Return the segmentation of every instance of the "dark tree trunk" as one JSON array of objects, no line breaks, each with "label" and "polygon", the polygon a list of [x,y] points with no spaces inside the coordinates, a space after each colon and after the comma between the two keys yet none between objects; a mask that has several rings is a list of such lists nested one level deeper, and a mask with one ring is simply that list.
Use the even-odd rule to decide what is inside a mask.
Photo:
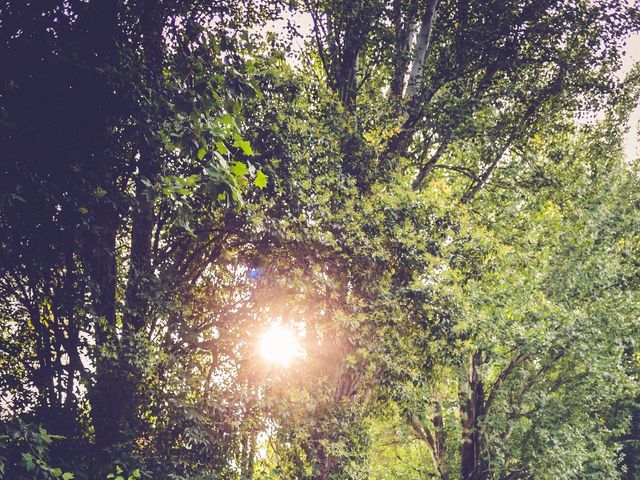
[{"label": "dark tree trunk", "polygon": [[[143,180],[155,181],[155,172],[149,172],[150,168],[141,168],[141,177],[136,182],[136,205],[132,221],[131,246],[130,264],[126,294],[126,312],[124,324],[127,329],[134,332],[138,332],[145,326],[147,313],[149,305],[149,293],[153,288],[153,277],[151,257],[151,246],[154,223],[154,216],[153,205],[146,190]],[[143,175],[143,171],[148,175]]]},{"label": "dark tree trunk", "polygon": [[481,450],[482,444],[482,429],[480,422],[484,414],[484,386],[477,369],[481,362],[481,352],[476,352],[471,359],[466,386],[461,395],[461,410],[462,433],[461,456],[461,479],[466,480],[486,480],[487,476],[485,465]]},{"label": "dark tree trunk", "polygon": [[[124,298],[125,304],[122,313],[122,330],[116,331],[116,289],[117,285],[116,236],[120,221],[117,203],[119,194],[116,184],[118,162],[110,163],[106,160],[96,173],[96,182],[107,194],[96,207],[87,255],[88,268],[93,287],[93,301],[96,320],[96,382],[90,394],[99,468],[108,460],[110,454],[127,448],[139,429],[136,412],[139,402],[138,394],[141,375],[139,361],[135,356],[141,353],[129,336],[135,335],[144,328],[148,314],[150,293],[153,289],[152,279],[151,240],[154,224],[153,202],[146,192],[145,181],[156,182],[160,154],[156,145],[153,120],[158,113],[143,105],[135,114],[141,127],[138,148],[140,155],[137,165],[134,208],[131,218],[131,244],[129,270]],[[140,12],[144,62],[147,68],[145,82],[151,88],[157,87],[160,76],[163,44],[161,35],[163,18],[156,2],[142,2],[139,6]],[[107,159],[117,147],[108,133],[105,154]],[[104,60],[109,62],[118,57],[114,53],[114,57],[107,55]],[[112,130],[106,119],[106,131]]]},{"label": "dark tree trunk", "polygon": [[363,41],[363,35],[367,33],[361,32],[361,21],[358,17],[362,14],[362,5],[360,1],[347,5],[348,12],[346,12],[344,37],[342,49],[339,55],[340,62],[336,69],[336,84],[337,92],[342,103],[347,111],[351,112],[355,111],[357,92],[357,61]]},{"label": "dark tree trunk", "polygon": [[118,341],[116,330],[116,260],[115,252],[117,224],[117,215],[112,206],[107,200],[103,199],[95,210],[92,229],[86,251],[87,267],[92,285],[92,289],[95,336],[95,383],[89,395],[91,403],[93,423],[95,430],[96,447],[101,452],[121,441],[119,433],[122,427],[123,407],[124,401],[117,358],[113,358],[117,351]]},{"label": "dark tree trunk", "polygon": [[40,299],[36,298],[30,309],[30,319],[36,335],[35,347],[38,363],[38,367],[34,375],[34,381],[39,394],[39,407],[42,412],[46,412],[55,411],[56,407],[54,379],[55,373],[53,365],[51,340],[49,331],[42,319],[41,310]]},{"label": "dark tree trunk", "polygon": [[623,450],[624,454],[624,458],[623,462],[626,467],[625,480],[636,480],[640,479],[640,396],[638,396],[633,407],[631,426],[629,434],[630,440]]},{"label": "dark tree trunk", "polygon": [[435,408],[436,412],[433,419],[434,431],[434,456],[436,460],[436,467],[440,476],[441,480],[448,480],[449,476],[447,471],[446,458],[446,442],[443,416],[442,411],[442,407],[440,403],[436,401]]},{"label": "dark tree trunk", "polygon": [[[158,112],[147,111],[143,108],[140,112],[138,122],[141,126],[139,134],[139,158],[135,189],[135,208],[132,216],[131,251],[126,294],[126,307],[124,327],[134,332],[138,332],[145,326],[149,303],[149,294],[153,290],[152,251],[151,247],[154,224],[154,215],[153,202],[145,184],[154,184],[158,176],[161,152],[157,145],[154,117],[158,117]],[[162,74],[163,41],[162,32],[164,18],[157,2],[142,2],[140,14],[143,37],[142,43],[147,75],[146,82],[159,91]]]}]

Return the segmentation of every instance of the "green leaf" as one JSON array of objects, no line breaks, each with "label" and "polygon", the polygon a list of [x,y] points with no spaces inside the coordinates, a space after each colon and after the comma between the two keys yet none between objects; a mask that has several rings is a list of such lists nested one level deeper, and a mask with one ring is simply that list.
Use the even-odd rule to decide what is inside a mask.
[{"label": "green leaf", "polygon": [[48,444],[52,443],[52,438],[48,433],[43,427],[39,427],[41,428],[39,429],[41,438],[44,443]]},{"label": "green leaf", "polygon": [[246,164],[242,162],[236,161],[230,169],[231,173],[238,177],[242,177],[248,173],[248,169]]},{"label": "green leaf", "polygon": [[225,144],[221,141],[217,141],[215,144],[217,150],[220,154],[225,155],[229,153],[229,151]]},{"label": "green leaf", "polygon": [[69,472],[66,472],[62,474],[62,479],[65,480],[70,480],[74,479],[74,474]]},{"label": "green leaf", "polygon": [[254,184],[261,189],[265,188],[267,185],[268,175],[264,174],[262,170],[258,170],[257,173],[256,177],[254,181]]},{"label": "green leaf", "polygon": [[203,146],[198,150],[197,157],[200,160],[202,160],[205,156],[207,152],[207,149]]},{"label": "green leaf", "polygon": [[219,118],[218,117],[218,122],[224,127],[236,129],[237,131],[237,126],[235,122],[235,119],[228,113],[223,116]]},{"label": "green leaf", "polygon": [[22,457],[25,467],[27,471],[31,471],[35,469],[35,464],[33,460],[33,456],[29,453],[22,453]]},{"label": "green leaf", "polygon": [[250,142],[242,139],[241,137],[237,136],[235,139],[233,146],[241,149],[245,155],[253,155],[253,151],[251,147]]}]

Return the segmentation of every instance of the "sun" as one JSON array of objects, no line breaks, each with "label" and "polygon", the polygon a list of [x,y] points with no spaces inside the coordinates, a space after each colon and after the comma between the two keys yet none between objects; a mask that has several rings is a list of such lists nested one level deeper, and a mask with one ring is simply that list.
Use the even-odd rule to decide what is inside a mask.
[{"label": "sun", "polygon": [[274,323],[261,335],[259,347],[261,355],[266,362],[283,366],[288,366],[295,357],[300,355],[301,351],[301,347],[296,334],[290,329],[278,323]]}]

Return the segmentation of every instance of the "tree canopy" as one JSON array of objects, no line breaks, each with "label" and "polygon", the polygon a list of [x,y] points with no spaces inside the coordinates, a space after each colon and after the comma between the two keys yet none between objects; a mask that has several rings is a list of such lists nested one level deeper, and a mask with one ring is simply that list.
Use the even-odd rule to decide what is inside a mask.
[{"label": "tree canopy", "polygon": [[201,0],[29,2],[6,0],[0,3],[0,351],[0,478],[19,479],[403,480],[640,479],[640,178],[636,159],[624,157],[623,137],[637,132],[627,122],[640,94],[640,66],[620,76],[625,41],[640,30],[639,6],[620,0],[403,0],[205,1]]}]

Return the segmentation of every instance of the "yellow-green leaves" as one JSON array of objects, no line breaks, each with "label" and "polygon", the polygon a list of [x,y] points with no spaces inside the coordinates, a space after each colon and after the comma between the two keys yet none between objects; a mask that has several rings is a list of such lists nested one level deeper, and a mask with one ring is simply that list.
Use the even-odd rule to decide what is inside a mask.
[{"label": "yellow-green leaves", "polygon": [[164,196],[177,198],[190,196],[194,191],[202,175],[194,175],[187,176],[171,175],[163,177],[161,190]]},{"label": "yellow-green leaves", "polygon": [[243,138],[239,136],[235,136],[234,142],[233,146],[236,147],[240,148],[244,154],[250,156],[254,154],[249,141],[242,139]]},{"label": "yellow-green leaves", "polygon": [[243,177],[249,173],[249,171],[246,163],[239,161],[235,161],[237,162],[234,162],[230,169],[230,172],[234,175],[239,178]]},{"label": "yellow-green leaves", "polygon": [[254,185],[255,185],[261,189],[265,188],[267,185],[268,175],[264,174],[262,170],[258,170],[256,174],[256,176],[254,180]]}]

